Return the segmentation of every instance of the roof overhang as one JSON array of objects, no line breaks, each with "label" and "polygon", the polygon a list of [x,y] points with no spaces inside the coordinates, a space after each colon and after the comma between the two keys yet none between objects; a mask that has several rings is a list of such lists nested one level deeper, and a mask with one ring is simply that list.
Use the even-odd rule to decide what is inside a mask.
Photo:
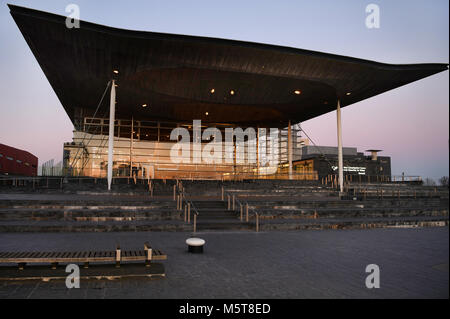
[{"label": "roof overhang", "polygon": [[[423,64],[393,65],[336,55],[286,47],[213,38],[124,30],[80,21],[80,29],[70,29],[65,26],[66,17],[9,4],[11,14],[67,113],[73,122],[79,107],[88,113],[95,110],[108,81],[114,77],[118,83],[116,117],[183,122],[198,119],[208,123],[228,123],[243,126],[285,127],[288,120],[301,122],[334,110],[338,98],[343,107],[448,69],[448,64]],[[98,114],[107,114],[108,100],[104,104]]]}]

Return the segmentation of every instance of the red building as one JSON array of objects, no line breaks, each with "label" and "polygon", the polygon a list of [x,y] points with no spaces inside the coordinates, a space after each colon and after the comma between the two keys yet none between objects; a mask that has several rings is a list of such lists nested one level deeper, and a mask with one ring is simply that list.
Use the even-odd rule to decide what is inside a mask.
[{"label": "red building", "polygon": [[0,175],[12,175],[33,176],[37,176],[38,158],[30,153],[29,152],[12,147],[0,143]]}]

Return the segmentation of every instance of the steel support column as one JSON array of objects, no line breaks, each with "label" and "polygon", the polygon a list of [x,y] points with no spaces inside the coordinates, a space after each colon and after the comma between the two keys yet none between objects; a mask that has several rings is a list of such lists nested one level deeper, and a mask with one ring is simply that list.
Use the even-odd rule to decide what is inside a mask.
[{"label": "steel support column", "polygon": [[291,121],[289,121],[288,124],[288,142],[287,140],[288,154],[289,172],[289,179],[292,180],[293,169],[292,168],[292,158],[293,160],[292,151],[292,136]]},{"label": "steel support column", "polygon": [[344,190],[343,177],[343,159],[342,138],[342,134],[341,117],[340,100],[338,100],[337,103],[337,108],[336,112],[337,116],[337,128],[338,150],[338,170],[339,184],[340,194],[343,194]]},{"label": "steel support column", "polygon": [[115,80],[112,80],[111,88],[110,103],[109,131],[108,152],[108,161],[107,174],[108,190],[111,190],[112,177],[113,163],[113,155],[114,137],[114,133],[115,111],[115,103],[116,99],[115,84]]}]

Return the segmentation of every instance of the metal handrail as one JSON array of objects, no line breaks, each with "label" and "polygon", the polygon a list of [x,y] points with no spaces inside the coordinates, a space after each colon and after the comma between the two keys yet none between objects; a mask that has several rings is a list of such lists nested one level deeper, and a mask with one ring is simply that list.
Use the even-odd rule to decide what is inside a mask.
[{"label": "metal handrail", "polygon": [[[182,209],[183,200],[185,202],[184,211],[184,218],[185,222],[190,223],[190,214],[191,208],[194,210],[193,215],[194,219],[193,224],[193,233],[196,233],[196,226],[197,216],[199,216],[199,213],[197,208],[193,202],[193,201],[187,199],[186,197],[186,193],[183,186],[182,185],[181,180],[180,183],[177,179],[176,188],[178,190],[180,201],[179,203],[180,207],[178,208]],[[179,183],[181,184],[181,187],[178,187]]]},{"label": "metal handrail", "polygon": [[256,232],[259,232],[259,218],[260,214],[254,209],[249,207],[249,205],[247,201],[245,202],[246,206],[246,221],[248,224],[249,220],[249,216],[252,216],[247,212],[250,210],[252,211],[254,216],[255,216]]},{"label": "metal handrail", "polygon": [[[240,208],[240,220],[242,223],[243,219],[243,207],[245,206],[246,213],[245,222],[247,223],[249,222],[249,205],[247,201],[244,202],[240,201],[238,197],[228,191],[223,191],[225,192],[223,193],[227,195],[228,205],[228,210],[230,210],[230,199],[232,195],[233,197],[233,202],[235,201],[239,204]],[[259,213],[254,209],[250,209],[253,213],[256,219],[256,232],[259,232]],[[235,207],[233,207],[233,211],[236,211]]]}]

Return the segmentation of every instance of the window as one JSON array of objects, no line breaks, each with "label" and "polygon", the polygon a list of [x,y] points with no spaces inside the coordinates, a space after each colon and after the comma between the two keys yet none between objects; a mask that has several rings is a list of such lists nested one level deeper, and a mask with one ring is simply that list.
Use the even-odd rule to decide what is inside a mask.
[{"label": "window", "polygon": [[0,153],[0,158],[3,157],[3,154]]},{"label": "window", "polygon": [[27,166],[31,166],[30,165],[28,162],[25,162],[26,167]]},{"label": "window", "polygon": [[20,164],[21,163],[23,162],[20,160],[16,160],[16,162]]},{"label": "window", "polygon": [[12,161],[13,159],[14,158],[8,156],[6,157],[7,159]]}]

